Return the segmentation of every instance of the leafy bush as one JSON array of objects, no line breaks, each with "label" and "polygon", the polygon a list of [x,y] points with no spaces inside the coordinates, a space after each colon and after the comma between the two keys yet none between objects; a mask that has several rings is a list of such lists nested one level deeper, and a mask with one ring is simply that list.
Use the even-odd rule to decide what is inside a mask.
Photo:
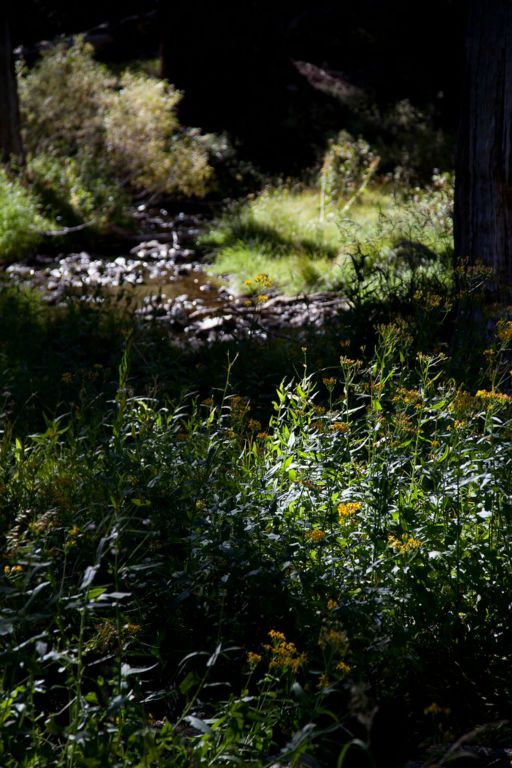
[{"label": "leafy bush", "polygon": [[17,180],[9,175],[5,170],[0,168],[0,259],[8,261],[15,260],[29,253],[41,239],[37,230],[38,226],[42,227],[43,221],[38,208],[38,204],[33,194]]},{"label": "leafy bush", "polygon": [[127,72],[121,76],[118,91],[110,95],[105,115],[106,146],[109,157],[120,178],[125,177],[133,187],[159,194],[170,194],[179,191],[187,195],[203,195],[211,178],[212,170],[208,163],[208,156],[205,145],[201,143],[199,134],[183,132],[177,135],[178,123],[175,109],[182,95],[163,81]]},{"label": "leafy bush", "polygon": [[361,138],[355,139],[346,131],[341,131],[336,138],[330,141],[328,149],[324,156],[320,177],[322,199],[321,204],[321,219],[323,217],[326,204],[330,204],[346,212],[357,196],[362,192],[377,169],[380,158],[373,152],[368,143]]},{"label": "leafy bush", "polygon": [[104,113],[107,100],[117,82],[104,66],[93,60],[93,48],[78,36],[71,47],[61,43],[45,51],[40,62],[31,70],[21,66],[18,75],[18,83],[23,140],[28,152],[33,155],[51,152],[62,158],[82,152],[99,153],[104,145]]},{"label": "leafy bush", "polygon": [[[83,187],[91,193],[95,205],[101,205],[101,195],[97,196],[91,188],[88,166],[92,159],[95,172],[104,177],[108,186],[110,176],[131,189],[159,195],[164,194],[204,195],[208,189],[213,173],[208,161],[208,140],[197,131],[180,129],[175,110],[181,96],[173,87],[162,81],[143,74],[124,73],[117,79],[102,65],[94,61],[91,47],[77,37],[71,47],[60,45],[45,52],[40,63],[31,70],[21,68],[19,75],[20,105],[25,143],[32,156],[51,155],[62,160],[66,166],[61,176],[79,176]],[[68,165],[70,156],[76,161],[75,166]]]},{"label": "leafy bush", "polygon": [[27,164],[27,175],[34,189],[49,215],[53,215],[68,224],[83,222],[91,222],[100,230],[112,221],[122,221],[129,199],[127,194],[112,175],[101,164],[100,158],[82,153],[73,156],[63,157],[43,153],[30,157]]}]

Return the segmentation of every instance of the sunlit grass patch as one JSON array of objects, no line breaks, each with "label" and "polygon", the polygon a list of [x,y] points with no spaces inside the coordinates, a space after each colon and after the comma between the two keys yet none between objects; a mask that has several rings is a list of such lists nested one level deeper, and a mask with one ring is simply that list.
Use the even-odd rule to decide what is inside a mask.
[{"label": "sunlit grass patch", "polygon": [[[375,187],[364,191],[348,211],[342,213],[343,205],[330,205],[327,213],[323,208],[321,191],[316,188],[292,188],[284,187],[270,188],[238,205],[217,220],[201,242],[213,255],[212,272],[231,275],[237,289],[243,292],[243,282],[255,271],[268,273],[281,291],[290,294],[313,291],[349,288],[359,280],[358,265],[367,273],[376,266],[392,279],[405,282],[418,267],[426,272],[436,271],[438,254],[444,254],[450,246],[451,233],[446,231],[446,221],[435,216],[438,200],[429,201],[426,193],[418,192],[398,196],[384,187]],[[371,275],[365,273],[365,279],[371,281]],[[438,272],[446,271],[443,264]]]}]

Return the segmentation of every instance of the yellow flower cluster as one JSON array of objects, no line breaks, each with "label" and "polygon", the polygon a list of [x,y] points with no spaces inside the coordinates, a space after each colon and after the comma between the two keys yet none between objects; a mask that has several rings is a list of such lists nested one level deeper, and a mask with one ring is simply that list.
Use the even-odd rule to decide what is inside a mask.
[{"label": "yellow flower cluster", "polygon": [[235,416],[242,416],[250,410],[249,405],[240,395],[233,395],[230,399],[229,403],[231,408],[232,414]]},{"label": "yellow flower cluster", "polygon": [[261,304],[267,302],[269,298],[269,296],[265,294],[260,294],[259,296],[258,294],[256,301]]},{"label": "yellow flower cluster", "polygon": [[261,422],[258,420],[250,418],[248,422],[248,429],[252,431],[259,432],[261,431],[262,427]]},{"label": "yellow flower cluster", "polygon": [[455,411],[462,414],[474,411],[478,404],[474,396],[472,396],[469,392],[462,390],[457,391],[453,400],[450,406],[450,410]]},{"label": "yellow flower cluster", "polygon": [[345,422],[337,422],[339,421],[335,422],[331,425],[331,430],[335,432],[339,432],[344,433],[348,432],[349,428],[349,425]]},{"label": "yellow flower cluster", "polygon": [[344,674],[349,674],[351,670],[351,668],[346,662],[342,661],[341,661],[336,665],[335,669],[340,672]]},{"label": "yellow flower cluster", "polygon": [[271,669],[289,670],[297,674],[299,669],[307,660],[305,653],[299,653],[294,643],[287,641],[285,635],[281,632],[272,629],[268,634],[272,641],[272,644],[264,644],[263,648],[271,653],[271,658],[269,667]]},{"label": "yellow flower cluster", "polygon": [[362,502],[347,502],[345,503],[340,503],[338,506],[338,512],[340,523],[356,514],[362,507]]},{"label": "yellow flower cluster", "polygon": [[360,368],[362,364],[362,361],[353,359],[345,356],[341,356],[340,359],[340,364],[341,366],[350,367]]},{"label": "yellow flower cluster", "polygon": [[503,393],[499,393],[494,391],[490,392],[486,390],[480,390],[476,392],[476,397],[484,400],[503,403],[507,403],[512,402],[512,396]]},{"label": "yellow flower cluster", "polygon": [[336,384],[336,378],[334,377],[325,377],[322,379],[323,383],[329,391],[333,390]]},{"label": "yellow flower cluster", "polygon": [[497,335],[500,341],[507,342],[512,340],[512,321],[499,320],[497,324]]},{"label": "yellow flower cluster", "polygon": [[421,301],[425,308],[436,308],[440,307],[443,302],[443,297],[437,294],[433,293],[420,291],[415,291],[414,297],[417,301]]},{"label": "yellow flower cluster", "polygon": [[441,706],[435,702],[434,702],[424,709],[424,714],[429,715],[433,715],[444,714],[449,715],[451,712],[450,708]]},{"label": "yellow flower cluster", "polygon": [[397,550],[402,555],[419,548],[422,546],[422,542],[416,538],[407,536],[407,534],[403,534],[401,539],[399,539],[391,533],[388,537],[388,544],[391,548]]},{"label": "yellow flower cluster", "polygon": [[23,566],[18,564],[13,566],[5,565],[3,571],[6,576],[10,575],[24,571],[23,570]]},{"label": "yellow flower cluster", "polygon": [[268,288],[272,287],[273,283],[272,279],[270,278],[268,274],[264,273],[260,273],[255,276],[254,280],[259,286],[264,288]]},{"label": "yellow flower cluster", "polygon": [[398,387],[397,393],[393,399],[393,402],[398,403],[402,402],[407,405],[413,405],[420,402],[422,398],[421,394],[418,390],[412,389],[408,389],[404,387]]},{"label": "yellow flower cluster", "polygon": [[261,655],[255,652],[249,651],[247,654],[247,660],[248,664],[252,667],[254,667],[259,663],[260,663],[262,659]]},{"label": "yellow flower cluster", "polygon": [[324,539],[327,533],[319,529],[311,529],[305,533],[304,537],[306,541],[313,542],[318,542]]},{"label": "yellow flower cluster", "polygon": [[323,650],[329,647],[341,655],[344,655],[348,650],[349,645],[346,633],[338,627],[330,626],[324,626],[321,630],[318,642],[318,644]]},{"label": "yellow flower cluster", "polygon": [[329,599],[327,603],[327,609],[330,611],[336,610],[338,608],[338,604],[335,600],[331,599]]}]

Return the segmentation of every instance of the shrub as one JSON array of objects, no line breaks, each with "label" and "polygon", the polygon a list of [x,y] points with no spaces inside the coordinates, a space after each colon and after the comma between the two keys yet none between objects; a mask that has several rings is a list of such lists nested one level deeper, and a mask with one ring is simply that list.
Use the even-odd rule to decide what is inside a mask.
[{"label": "shrub", "polygon": [[10,177],[4,169],[0,169],[0,259],[9,261],[17,259],[33,249],[37,244],[40,238],[37,228],[37,224],[42,221],[35,198],[19,181]]},{"label": "shrub", "polygon": [[[94,61],[91,47],[77,37],[71,47],[59,45],[45,53],[40,63],[32,70],[21,68],[19,74],[20,105],[25,144],[32,157],[42,154],[63,159],[65,167],[59,171],[65,188],[76,187],[73,179],[80,176],[82,186],[96,199],[98,193],[91,189],[91,165],[102,186],[107,186],[112,177],[120,184],[138,191],[161,194],[205,195],[213,173],[208,161],[208,139],[197,131],[180,128],[175,109],[182,95],[164,81],[142,74],[125,72],[118,79],[102,65]],[[47,161],[39,164],[39,173],[45,164],[50,170],[49,183],[52,187],[56,167]],[[84,205],[70,202],[75,209]],[[76,160],[75,164],[69,162],[70,157]]]},{"label": "shrub", "polygon": [[179,127],[175,109],[182,95],[164,81],[150,78],[144,75],[125,72],[121,77],[119,90],[110,94],[105,115],[106,147],[110,159],[120,178],[124,178],[131,186],[158,194],[169,194],[180,192],[189,195],[203,196],[212,174],[205,145],[201,143],[198,132],[176,134]]},{"label": "shrub", "polygon": [[30,154],[49,152],[62,156],[73,155],[86,148],[89,153],[100,152],[104,142],[104,112],[107,97],[117,83],[104,66],[94,61],[91,47],[78,36],[70,48],[61,43],[45,52],[39,64],[30,71],[22,67],[19,72],[18,84],[24,144]]},{"label": "shrub", "polygon": [[111,221],[117,221],[121,219],[128,203],[127,195],[118,184],[112,174],[108,175],[100,165],[99,159],[80,154],[74,157],[61,158],[51,154],[40,154],[28,159],[28,176],[49,214],[55,214],[69,224],[74,224],[81,221],[89,221],[94,222],[95,227],[100,229]]},{"label": "shrub", "polygon": [[337,206],[344,201],[343,212],[347,211],[356,198],[365,188],[378,167],[380,158],[372,150],[368,143],[361,138],[355,139],[346,131],[341,131],[335,139],[331,140],[329,147],[324,156],[320,178],[322,199],[321,204],[321,219],[323,217],[326,204],[331,203]]}]

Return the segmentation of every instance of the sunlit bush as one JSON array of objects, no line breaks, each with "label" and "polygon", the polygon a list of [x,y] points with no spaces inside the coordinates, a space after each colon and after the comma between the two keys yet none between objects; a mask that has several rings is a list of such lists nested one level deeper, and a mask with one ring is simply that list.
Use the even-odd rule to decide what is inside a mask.
[{"label": "sunlit bush", "polygon": [[106,101],[116,82],[104,66],[94,61],[92,47],[78,37],[72,46],[58,45],[45,52],[39,64],[30,71],[22,67],[19,72],[18,84],[24,143],[29,153],[52,152],[58,155],[74,154],[85,150],[90,153],[100,152],[104,144],[104,112]]},{"label": "sunlit bush", "polygon": [[369,144],[362,138],[356,139],[346,131],[342,131],[330,143],[323,160],[320,177],[320,181],[322,196],[322,209],[329,203],[338,206],[343,203],[345,210],[349,207],[359,192],[363,190],[377,169],[380,159],[372,150]]},{"label": "sunlit bush", "polygon": [[43,154],[62,159],[66,165],[61,174],[64,178],[70,174],[69,156],[78,159],[70,175],[77,173],[83,181],[83,170],[94,158],[96,175],[105,177],[114,176],[119,184],[132,189],[153,194],[180,194],[201,196],[205,194],[213,173],[208,161],[207,139],[197,131],[181,129],[176,113],[181,94],[164,81],[143,74],[123,73],[119,79],[93,59],[93,49],[77,37],[71,47],[57,46],[44,54],[40,63],[30,71],[22,67],[19,72],[20,105],[25,145],[32,156]]},{"label": "sunlit bush", "polygon": [[0,169],[0,259],[10,261],[22,256],[31,250],[36,245],[40,238],[36,225],[41,221],[36,201],[31,193],[17,181],[9,177],[5,170]]},{"label": "sunlit bush", "polygon": [[176,133],[179,127],[175,109],[181,98],[181,94],[162,80],[153,79],[141,74],[125,72],[120,79],[120,90],[110,93],[105,114],[106,149],[114,168],[130,185],[156,193],[167,194],[179,191],[188,195],[204,195],[213,171],[208,163],[208,154],[205,147],[201,142],[199,133]]}]

